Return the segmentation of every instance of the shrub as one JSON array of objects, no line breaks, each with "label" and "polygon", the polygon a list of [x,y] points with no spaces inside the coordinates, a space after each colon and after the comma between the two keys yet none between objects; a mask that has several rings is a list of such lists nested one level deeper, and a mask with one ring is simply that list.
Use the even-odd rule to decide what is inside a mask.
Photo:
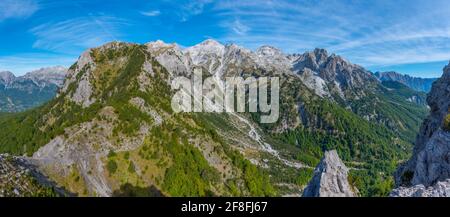
[{"label": "shrub", "polygon": [[110,174],[114,174],[117,170],[118,167],[116,162],[113,160],[109,160],[107,164],[107,168]]},{"label": "shrub", "polygon": [[130,162],[128,169],[129,172],[131,173],[135,173],[135,166],[133,162]]},{"label": "shrub", "polygon": [[443,125],[444,130],[448,131],[449,133],[450,131],[450,114],[448,114],[444,119],[444,127]]},{"label": "shrub", "polygon": [[128,160],[130,156],[130,153],[129,152],[125,152],[124,157],[124,159]]},{"label": "shrub", "polygon": [[409,171],[409,170],[405,172],[404,172],[402,176],[401,177],[401,182],[406,185],[410,185],[412,180],[414,176],[414,172],[413,171]]},{"label": "shrub", "polygon": [[111,158],[116,156],[117,154],[112,150],[110,150],[108,154],[108,158]]}]

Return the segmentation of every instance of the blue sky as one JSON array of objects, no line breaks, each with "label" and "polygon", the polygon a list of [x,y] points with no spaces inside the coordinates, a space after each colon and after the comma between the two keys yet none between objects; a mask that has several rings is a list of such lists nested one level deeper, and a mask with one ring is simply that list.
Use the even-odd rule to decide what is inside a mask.
[{"label": "blue sky", "polygon": [[0,0],[0,70],[9,70],[19,75],[36,68],[55,65],[70,66],[83,50],[114,40],[143,43],[160,39],[166,42],[175,42],[183,46],[190,46],[210,38],[226,43],[233,43],[253,49],[266,44],[278,47],[286,53],[299,53],[319,47],[325,48],[373,71],[381,70],[385,71],[394,70],[415,76],[426,77],[436,77],[441,75],[442,69],[450,59],[450,3],[446,0],[324,0],[282,0],[274,1],[252,0],[248,1],[228,0],[217,1],[209,0],[176,1],[160,0],[70,0],[66,1],[54,0]]}]

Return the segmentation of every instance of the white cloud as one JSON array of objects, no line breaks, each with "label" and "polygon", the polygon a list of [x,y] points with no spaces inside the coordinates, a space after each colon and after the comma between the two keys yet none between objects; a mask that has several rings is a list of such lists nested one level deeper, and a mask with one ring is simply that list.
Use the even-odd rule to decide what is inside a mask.
[{"label": "white cloud", "polygon": [[37,2],[34,0],[1,0],[0,3],[0,21],[1,21],[12,18],[26,18],[32,15],[37,11],[39,10],[39,6]]},{"label": "white cloud", "polygon": [[235,33],[239,35],[246,35],[246,34],[250,29],[249,27],[243,24],[242,24],[240,20],[236,19],[233,23],[233,24],[232,28]]},{"label": "white cloud", "polygon": [[181,7],[180,8],[179,16],[181,17],[181,21],[184,22],[186,21],[192,16],[198,15],[203,13],[204,9],[205,6],[213,2],[213,0],[190,0],[192,1],[187,1],[187,3],[182,3],[176,2],[176,4],[180,4]]},{"label": "white cloud", "polygon": [[423,0],[402,0],[392,1],[388,0],[368,1],[325,0],[311,1],[307,0],[249,1],[224,0],[214,4],[213,9],[222,21],[221,27],[227,32],[218,40],[237,43],[253,48],[266,44],[271,44],[279,47],[286,52],[302,52],[318,47],[325,48],[347,58],[353,62],[367,66],[442,61],[450,59],[450,20],[448,16],[450,12],[450,6],[446,0],[438,0],[431,2]]},{"label": "white cloud", "polygon": [[121,36],[119,28],[127,24],[126,20],[103,15],[101,16],[95,16],[81,17],[58,22],[51,22],[40,25],[31,29],[30,32],[36,36],[37,38],[32,47],[36,48],[65,53],[78,53],[83,49],[98,46],[104,43],[117,40]]},{"label": "white cloud", "polygon": [[162,13],[158,10],[151,10],[153,11],[141,12],[142,15],[151,17],[158,16]]}]

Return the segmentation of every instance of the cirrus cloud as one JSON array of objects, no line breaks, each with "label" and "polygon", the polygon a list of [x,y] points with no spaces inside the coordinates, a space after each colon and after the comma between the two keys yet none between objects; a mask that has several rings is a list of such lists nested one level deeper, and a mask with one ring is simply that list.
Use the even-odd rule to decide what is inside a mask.
[{"label": "cirrus cloud", "polygon": [[100,15],[89,15],[91,16],[82,17],[56,22],[50,22],[42,24],[31,29],[30,32],[36,36],[37,38],[32,47],[56,52],[67,53],[77,53],[80,49],[84,49],[98,46],[104,43],[117,40],[121,35],[120,27],[128,24],[126,20],[110,16]]},{"label": "cirrus cloud", "polygon": [[32,15],[37,11],[39,10],[39,5],[37,1],[33,0],[2,0],[0,3],[0,22],[7,19],[14,18],[26,18]]}]

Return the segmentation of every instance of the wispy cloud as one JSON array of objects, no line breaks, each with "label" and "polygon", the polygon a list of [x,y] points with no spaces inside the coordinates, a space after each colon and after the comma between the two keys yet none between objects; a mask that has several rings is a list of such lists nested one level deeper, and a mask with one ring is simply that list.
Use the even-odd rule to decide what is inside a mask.
[{"label": "wispy cloud", "polygon": [[149,11],[141,12],[142,15],[152,17],[158,16],[162,13],[158,10],[151,10],[153,11]]},{"label": "wispy cloud", "polygon": [[121,35],[120,27],[129,23],[125,20],[114,17],[102,15],[98,16],[91,15],[91,16],[76,18],[58,22],[50,22],[34,27],[29,31],[37,37],[37,39],[32,47],[36,48],[58,52],[67,53],[73,52],[78,53],[80,49],[83,49],[97,46],[110,41],[117,40]]},{"label": "wispy cloud", "polygon": [[188,21],[187,20],[191,17],[203,13],[205,6],[213,2],[213,0],[189,0],[191,1],[178,2],[177,0],[176,4],[179,4],[179,11],[178,13],[180,17],[182,22]]},{"label": "wispy cloud", "polygon": [[1,0],[0,5],[0,22],[7,19],[12,18],[26,18],[32,15],[37,11],[39,10],[39,5],[37,1],[33,0]]},{"label": "wispy cloud", "polygon": [[326,0],[311,1],[307,0],[249,1],[223,0],[214,4],[213,9],[221,21],[226,32],[219,40],[233,42],[254,48],[266,44],[272,44],[281,48],[286,52],[301,52],[321,47],[346,57],[352,61],[365,66],[382,66],[398,64],[441,61],[450,59],[450,20],[448,16],[450,12],[450,6],[446,0],[438,0],[431,2],[423,0],[380,0],[376,1]]},{"label": "wispy cloud", "polygon": [[[12,51],[1,49],[0,54],[11,54],[23,52],[49,52],[77,55],[84,49],[114,40],[130,40],[138,42],[160,39],[177,42],[186,45],[192,45],[204,39],[205,35],[226,43],[236,43],[254,50],[266,43],[280,48],[286,53],[299,53],[319,47],[341,55],[353,62],[371,68],[384,67],[401,64],[440,62],[450,60],[450,5],[447,0],[386,0],[368,1],[346,0],[253,0],[246,1],[238,0],[156,0],[141,2],[112,0],[106,8],[103,0],[58,1],[54,0],[0,0],[0,21],[11,18],[24,18],[33,16],[29,23],[18,28],[10,27],[25,42],[16,48],[4,46]],[[28,51],[24,46],[28,46],[30,32],[36,39]],[[19,33],[20,28],[27,29],[28,32]],[[100,12],[108,9],[108,16]],[[147,17],[151,17],[152,22],[148,22]],[[29,30],[31,25],[36,26]]]},{"label": "wispy cloud", "polygon": [[241,35],[245,35],[250,29],[249,27],[245,25],[238,19],[236,19],[233,23],[231,29],[232,27],[232,29],[236,34]]}]

